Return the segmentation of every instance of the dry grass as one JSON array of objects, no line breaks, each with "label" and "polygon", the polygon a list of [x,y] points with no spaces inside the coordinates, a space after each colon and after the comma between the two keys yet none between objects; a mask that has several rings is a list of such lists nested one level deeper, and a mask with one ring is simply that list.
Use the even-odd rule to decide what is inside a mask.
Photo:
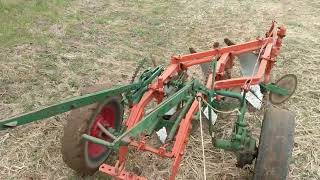
[{"label": "dry grass", "polygon": [[[320,103],[319,80],[320,60],[320,4],[317,0],[294,1],[265,1],[261,0],[249,1],[209,1],[201,0],[193,2],[189,1],[153,1],[149,0],[133,1],[76,0],[66,3],[59,0],[49,6],[57,6],[61,8],[31,9],[36,13],[23,13],[6,9],[0,13],[9,13],[10,16],[0,16],[16,18],[8,25],[1,21],[0,27],[9,27],[0,31],[0,104],[1,118],[40,107],[67,97],[78,95],[81,87],[108,82],[117,83],[127,83],[136,62],[144,57],[150,57],[161,63],[167,63],[171,54],[187,53],[189,45],[204,50],[210,48],[214,41],[220,41],[227,36],[237,42],[241,42],[263,35],[272,20],[276,17],[280,24],[285,24],[288,30],[284,46],[273,75],[275,79],[286,73],[293,73],[298,76],[299,84],[296,93],[283,107],[296,112],[296,128],[295,147],[290,168],[292,179],[320,179],[320,135],[319,131]],[[82,179],[63,163],[60,153],[60,142],[65,114],[42,122],[19,127],[13,130],[0,132],[0,179]],[[209,138],[205,135],[208,179],[250,179],[250,169],[237,169],[234,164],[235,160],[232,154],[212,147]],[[190,136],[191,138],[177,179],[201,179],[202,173],[199,131]],[[158,173],[165,175],[168,170],[164,165],[149,163],[146,174],[155,179],[159,178]],[[247,115],[257,138],[258,136],[261,113]],[[84,179],[101,179],[106,177],[98,173],[91,177],[84,177]],[[146,154],[147,162],[153,162],[158,158]],[[227,128],[222,131],[226,137],[231,131]],[[221,125],[230,126],[230,122],[220,121]],[[0,0],[0,9],[7,1]],[[11,28],[15,29],[16,34],[8,33]],[[25,12],[29,12],[28,6],[23,6]],[[16,1],[23,4],[28,1]],[[28,37],[23,36],[27,31]]]}]

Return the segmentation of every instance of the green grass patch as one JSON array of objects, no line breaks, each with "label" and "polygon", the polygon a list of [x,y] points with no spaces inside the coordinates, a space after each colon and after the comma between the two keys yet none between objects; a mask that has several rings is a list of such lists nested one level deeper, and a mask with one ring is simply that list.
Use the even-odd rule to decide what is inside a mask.
[{"label": "green grass patch", "polygon": [[48,29],[48,25],[58,21],[61,17],[60,13],[63,8],[69,4],[72,0],[46,0],[48,1],[40,0],[0,0],[0,47],[8,47],[27,42],[33,42],[42,41],[47,38],[41,34],[37,32],[42,32]]}]

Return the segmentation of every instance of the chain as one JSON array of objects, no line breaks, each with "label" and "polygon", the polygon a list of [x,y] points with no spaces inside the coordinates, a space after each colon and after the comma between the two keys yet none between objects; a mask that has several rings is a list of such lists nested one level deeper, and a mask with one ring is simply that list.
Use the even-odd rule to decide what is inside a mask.
[{"label": "chain", "polygon": [[133,75],[132,75],[130,83],[133,83],[139,72],[146,62],[147,60],[145,57],[144,59],[139,61],[138,64],[138,65],[134,71]]}]

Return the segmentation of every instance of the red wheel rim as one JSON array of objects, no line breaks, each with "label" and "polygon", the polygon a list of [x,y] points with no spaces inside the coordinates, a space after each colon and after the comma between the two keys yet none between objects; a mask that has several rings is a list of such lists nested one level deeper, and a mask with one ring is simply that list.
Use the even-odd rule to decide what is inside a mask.
[{"label": "red wheel rim", "polygon": [[[106,129],[111,128],[115,128],[116,126],[116,109],[112,104],[108,104],[104,106],[100,112],[96,117],[90,129],[90,135],[104,140],[109,141],[110,137],[103,133],[99,127],[98,128],[98,123],[102,124]],[[104,154],[106,152],[107,148],[104,146],[99,145],[89,141],[88,144],[88,156],[91,158],[97,158]]]}]

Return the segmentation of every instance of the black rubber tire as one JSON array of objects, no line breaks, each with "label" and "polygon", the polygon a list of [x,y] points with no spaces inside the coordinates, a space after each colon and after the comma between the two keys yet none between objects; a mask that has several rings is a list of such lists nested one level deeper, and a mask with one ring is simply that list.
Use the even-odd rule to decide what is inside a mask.
[{"label": "black rubber tire", "polygon": [[[94,119],[100,109],[105,105],[109,103],[114,103],[118,104],[117,112],[119,112],[116,118],[116,123],[118,124],[122,123],[123,113],[123,105],[119,102],[121,102],[121,97],[116,96],[107,98],[103,103],[98,103],[76,109],[71,111],[67,118],[67,123],[64,127],[64,132],[63,136],[61,140],[62,146],[61,153],[62,151],[62,157],[64,161],[69,167],[77,172],[82,175],[91,175],[96,172],[101,164],[110,156],[111,150],[107,150],[99,159],[95,164],[89,163],[85,154],[86,143],[82,138],[82,134],[89,134],[89,128],[91,124],[91,120]],[[85,88],[81,94],[85,94],[94,92],[108,88],[106,85],[99,85],[93,87]]]},{"label": "black rubber tire", "polygon": [[277,109],[272,107],[267,109],[265,113],[261,130],[259,146],[258,151],[258,155],[256,160],[254,177],[252,178],[255,180],[283,180],[287,179],[290,158],[292,153],[294,140],[295,116],[292,112],[285,110],[281,109]]}]

